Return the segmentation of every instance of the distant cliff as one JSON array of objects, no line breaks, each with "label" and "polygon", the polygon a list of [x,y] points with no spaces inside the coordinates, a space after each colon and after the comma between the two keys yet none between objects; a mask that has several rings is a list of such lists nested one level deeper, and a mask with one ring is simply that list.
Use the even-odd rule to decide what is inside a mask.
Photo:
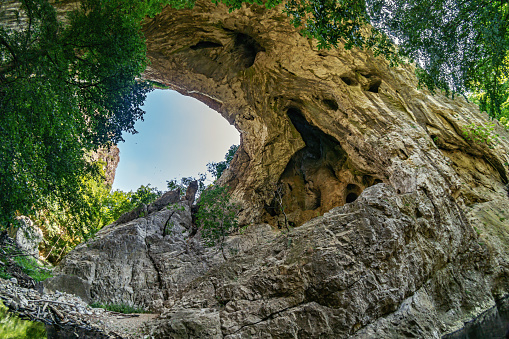
[{"label": "distant cliff", "polygon": [[115,144],[109,148],[100,148],[95,152],[91,154],[92,160],[97,161],[101,161],[103,165],[103,169],[105,174],[105,183],[111,187],[114,181],[117,167],[120,160],[120,153],[119,149]]}]

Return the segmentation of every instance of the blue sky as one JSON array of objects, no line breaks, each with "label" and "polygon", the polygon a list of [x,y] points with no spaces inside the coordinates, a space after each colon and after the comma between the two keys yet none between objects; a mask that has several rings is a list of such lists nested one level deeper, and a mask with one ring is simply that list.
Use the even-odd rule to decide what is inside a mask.
[{"label": "blue sky", "polygon": [[138,121],[135,126],[138,133],[133,135],[129,134],[124,135],[125,142],[119,144],[120,154],[120,160],[113,185],[113,190],[134,191],[140,186],[148,184],[161,190],[166,191],[166,181],[175,178],[179,179],[184,176],[196,176],[200,173],[206,173],[206,164],[213,161],[217,162],[224,160],[224,155],[232,144],[239,144],[239,132],[218,113],[196,99],[184,96],[174,91],[166,90],[155,90],[148,95],[143,108],[146,112],[143,121]]}]

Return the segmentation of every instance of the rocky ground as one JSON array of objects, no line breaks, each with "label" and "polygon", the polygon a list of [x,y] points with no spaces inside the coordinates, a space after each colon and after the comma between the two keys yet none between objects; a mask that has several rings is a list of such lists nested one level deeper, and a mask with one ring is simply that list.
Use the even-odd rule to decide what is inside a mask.
[{"label": "rocky ground", "polygon": [[139,314],[125,314],[109,311],[102,308],[93,308],[76,295],[58,291],[51,293],[43,293],[43,285],[26,273],[35,273],[38,278],[42,272],[47,275],[50,270],[43,267],[24,267],[13,259],[20,257],[32,257],[27,253],[22,251],[12,238],[4,232],[0,235],[0,262],[3,276],[12,276],[8,279],[0,279],[0,298],[5,306],[13,313],[23,319],[45,323],[49,338],[106,338],[139,338],[143,336],[143,325],[148,321],[156,318],[158,314],[143,313]]},{"label": "rocky ground", "polygon": [[9,310],[24,319],[46,323],[49,338],[70,338],[78,336],[82,338],[139,338],[144,336],[143,326],[146,322],[155,318],[158,314],[124,314],[110,311],[100,308],[92,308],[77,296],[61,292],[42,294],[36,290],[22,287],[11,281],[0,278],[0,297]]}]

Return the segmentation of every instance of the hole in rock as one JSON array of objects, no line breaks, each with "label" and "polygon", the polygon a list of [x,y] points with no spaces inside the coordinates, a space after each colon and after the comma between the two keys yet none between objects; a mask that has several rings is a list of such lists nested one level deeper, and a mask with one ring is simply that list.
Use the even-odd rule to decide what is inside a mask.
[{"label": "hole in rock", "polygon": [[351,184],[351,183],[346,186],[345,195],[345,203],[350,203],[355,201],[358,197],[362,191],[361,187],[355,184]]},{"label": "hole in rock", "polygon": [[341,79],[346,85],[351,86],[356,84],[356,81],[354,79],[347,77],[341,77]]},{"label": "hole in rock", "polygon": [[183,177],[198,177],[198,173],[207,173],[207,163],[224,161],[225,154],[233,143],[238,145],[240,141],[239,132],[218,113],[203,103],[194,98],[182,95],[174,91],[156,89],[148,94],[143,109],[147,112],[144,116],[144,121],[138,121],[135,126],[137,134],[123,134],[125,141],[119,144],[120,154],[120,161],[116,171],[113,189],[118,189],[124,191],[134,191],[142,185],[150,184],[162,191],[168,190],[166,181],[175,179],[179,181]]},{"label": "hole in rock", "polygon": [[351,203],[355,201],[358,197],[358,195],[354,193],[349,193],[346,197],[345,202],[347,203]]},{"label": "hole in rock", "polygon": [[333,99],[323,99],[322,101],[329,109],[334,111],[338,110],[339,107],[337,102]]},{"label": "hole in rock", "polygon": [[[306,107],[300,108],[302,104],[294,101],[294,105],[287,108],[287,114],[291,122],[306,145],[292,156],[280,178],[280,183],[282,190],[282,202],[277,199],[276,191],[270,205],[266,206],[266,222],[277,226],[282,218],[281,206],[284,206],[284,212],[291,221],[297,226],[328,211],[332,208],[343,205],[348,194],[353,193],[357,197],[367,185],[362,184],[362,188],[358,185],[352,184],[351,182],[363,182],[364,178],[371,184],[372,180],[370,176],[359,171],[355,167],[348,159],[347,155],[336,138],[325,133],[311,122],[306,119],[305,112]],[[348,185],[349,191],[345,190]]]},{"label": "hole in rock", "polygon": [[235,33],[234,46],[234,54],[239,57],[239,60],[245,69],[251,67],[254,63],[257,54],[261,51],[266,51],[255,39],[248,35],[243,33]]},{"label": "hole in rock", "polygon": [[210,48],[214,48],[223,47],[223,45],[222,44],[210,41],[201,41],[197,43],[197,44],[190,47],[192,50],[196,50]]},{"label": "hole in rock", "polygon": [[379,88],[382,83],[383,82],[379,79],[375,80],[377,81],[372,82],[369,86],[368,91],[370,92],[377,93],[379,92]]}]

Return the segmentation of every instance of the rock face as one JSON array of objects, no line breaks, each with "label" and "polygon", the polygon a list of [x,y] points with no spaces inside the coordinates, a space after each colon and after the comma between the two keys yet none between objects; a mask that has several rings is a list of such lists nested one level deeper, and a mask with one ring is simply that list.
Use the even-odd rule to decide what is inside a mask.
[{"label": "rock face", "polygon": [[[157,310],[172,304],[179,293],[193,280],[204,275],[211,267],[221,262],[222,255],[217,250],[203,247],[199,236],[189,237],[192,230],[191,211],[188,200],[180,200],[178,191],[171,191],[152,204],[123,215],[116,222],[100,230],[94,239],[78,246],[66,256],[55,270],[56,276],[45,281],[44,286],[48,292],[63,291],[79,295],[83,300],[117,304],[123,303],[143,307],[150,307]],[[229,246],[234,252],[243,251],[268,238],[267,234],[275,234],[268,226],[256,228],[255,235],[240,237],[232,237],[229,241]],[[70,279],[79,281],[70,284]]]},{"label": "rock face", "polygon": [[[306,338],[439,337],[458,328],[509,293],[508,135],[496,122],[494,140],[474,141],[465,138],[464,132],[488,123],[487,117],[462,98],[453,99],[418,89],[411,65],[391,69],[386,61],[356,50],[318,51],[314,42],[300,35],[279,9],[269,10],[253,5],[232,13],[222,6],[199,0],[193,10],[176,11],[168,8],[143,25],[151,63],[144,76],[205,102],[221,114],[241,132],[241,145],[220,183],[229,185],[236,200],[242,203],[241,221],[248,230],[228,239],[229,257],[225,264],[215,249],[204,249],[198,236],[191,237],[190,204],[183,202],[103,229],[94,240],[77,248],[66,257],[59,269],[63,274],[75,274],[90,284],[91,297],[106,302],[121,302],[153,307],[164,312],[149,328],[154,338]],[[276,231],[287,224],[298,226],[286,235]]]},{"label": "rock face", "polygon": [[[145,74],[147,78],[167,85],[186,95],[194,96],[216,110],[238,129],[241,135],[241,145],[230,167],[221,180],[232,188],[236,198],[244,203],[243,223],[266,221],[274,224],[281,214],[275,200],[275,185],[280,184],[283,189],[283,204],[291,222],[298,225],[335,207],[354,200],[366,187],[381,182],[391,185],[401,194],[425,189],[440,200],[448,195],[467,206],[501,196],[506,197],[507,168],[506,139],[490,148],[485,144],[464,140],[463,131],[469,125],[487,123],[475,106],[460,98],[453,100],[440,94],[432,95],[425,90],[417,90],[417,82],[411,66],[391,68],[386,61],[356,50],[318,50],[314,42],[302,36],[290,24],[280,9],[267,10],[259,6],[250,6],[231,13],[222,6],[199,0],[194,9],[178,11],[168,8],[144,26],[151,63]],[[496,133],[503,133],[498,125]]]},{"label": "rock face", "polygon": [[25,216],[21,216],[16,218],[17,224],[13,225],[8,231],[10,236],[16,243],[19,248],[24,252],[28,254],[37,258],[39,257],[39,245],[43,239],[43,234],[39,227],[36,226],[31,219]]},{"label": "rock face", "polygon": [[[152,335],[157,338],[205,338],[340,338],[352,336],[356,338],[380,338],[403,337],[438,338],[444,333],[462,326],[464,320],[478,312],[494,305],[492,293],[507,288],[507,282],[500,284],[485,278],[491,273],[486,264],[490,257],[485,246],[478,243],[476,233],[472,230],[464,216],[441,215],[442,221],[436,224],[437,210],[428,196],[419,191],[400,195],[391,186],[379,184],[365,190],[356,201],[334,209],[294,230],[286,236],[281,235],[230,259],[227,263],[214,267],[203,277],[194,281],[183,292],[174,306],[152,324]],[[458,205],[451,198],[443,208],[449,210],[459,210]]]},{"label": "rock face", "polygon": [[94,161],[100,161],[102,165],[104,172],[104,183],[111,187],[114,181],[117,167],[120,160],[120,153],[119,148],[115,145],[113,145],[108,148],[101,148],[91,154],[91,159]]}]

